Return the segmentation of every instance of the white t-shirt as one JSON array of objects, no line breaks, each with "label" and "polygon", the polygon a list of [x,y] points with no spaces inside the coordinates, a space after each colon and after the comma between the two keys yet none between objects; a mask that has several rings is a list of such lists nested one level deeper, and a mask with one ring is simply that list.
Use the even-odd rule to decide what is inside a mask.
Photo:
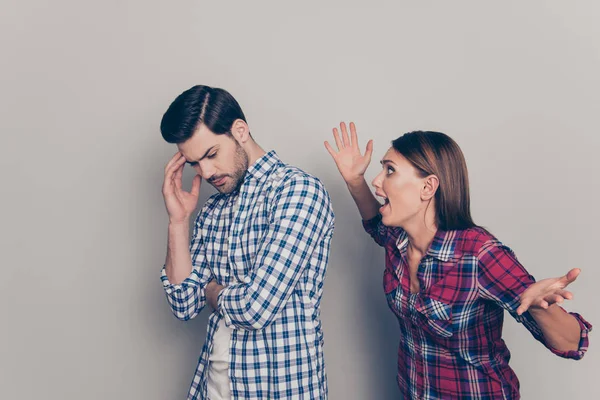
[{"label": "white t-shirt", "polygon": [[221,319],[213,338],[213,348],[209,357],[207,386],[208,396],[208,400],[231,400],[231,394],[229,373],[230,347],[231,329],[225,325],[224,319]]}]

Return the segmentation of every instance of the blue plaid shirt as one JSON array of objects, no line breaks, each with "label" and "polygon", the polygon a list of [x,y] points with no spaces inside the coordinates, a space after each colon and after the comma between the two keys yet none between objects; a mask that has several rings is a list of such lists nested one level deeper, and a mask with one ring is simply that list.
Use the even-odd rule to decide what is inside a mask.
[{"label": "blue plaid shirt", "polygon": [[328,193],[318,179],[294,167],[284,164],[273,151],[266,154],[250,167],[239,190],[230,194],[214,194],[206,203],[197,218],[190,247],[193,269],[192,274],[179,285],[170,284],[163,268],[161,279],[172,311],[178,319],[187,320],[195,317],[206,305],[204,287],[213,279],[226,288],[218,296],[218,309],[209,316],[207,336],[187,399],[206,399],[208,362],[214,334],[221,318],[231,330],[229,374],[233,399],[327,399],[327,385],[323,351],[323,335],[320,317],[320,304],[334,223],[332,207]]}]

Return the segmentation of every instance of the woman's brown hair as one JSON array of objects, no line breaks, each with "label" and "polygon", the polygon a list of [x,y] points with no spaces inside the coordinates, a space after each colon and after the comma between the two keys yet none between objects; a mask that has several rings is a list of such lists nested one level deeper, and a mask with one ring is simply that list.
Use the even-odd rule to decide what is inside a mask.
[{"label": "woman's brown hair", "polygon": [[438,228],[442,230],[458,230],[470,228],[476,226],[471,218],[468,173],[463,153],[457,143],[444,133],[429,131],[414,131],[403,135],[392,142],[393,148],[408,160],[415,167],[422,177],[434,175],[439,179],[439,186],[435,195],[436,219]]}]

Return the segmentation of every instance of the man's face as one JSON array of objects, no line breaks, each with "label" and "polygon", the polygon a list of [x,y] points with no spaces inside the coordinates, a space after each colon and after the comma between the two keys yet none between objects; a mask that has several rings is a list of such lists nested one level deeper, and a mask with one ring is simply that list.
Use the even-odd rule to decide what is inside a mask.
[{"label": "man's face", "polygon": [[224,134],[218,135],[209,130],[204,124],[200,124],[193,136],[185,142],[178,144],[179,151],[181,152],[187,161],[196,171],[200,175],[221,193],[230,193],[237,189],[241,184],[248,168],[248,155],[231,134]]}]

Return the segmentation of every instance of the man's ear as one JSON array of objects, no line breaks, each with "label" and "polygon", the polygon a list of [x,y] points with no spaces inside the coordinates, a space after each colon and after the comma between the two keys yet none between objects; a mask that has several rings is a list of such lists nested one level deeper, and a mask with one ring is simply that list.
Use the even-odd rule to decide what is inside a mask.
[{"label": "man's ear", "polygon": [[233,123],[231,127],[231,133],[238,142],[238,143],[243,144],[247,142],[251,138],[249,128],[246,122],[241,119],[236,119]]}]

